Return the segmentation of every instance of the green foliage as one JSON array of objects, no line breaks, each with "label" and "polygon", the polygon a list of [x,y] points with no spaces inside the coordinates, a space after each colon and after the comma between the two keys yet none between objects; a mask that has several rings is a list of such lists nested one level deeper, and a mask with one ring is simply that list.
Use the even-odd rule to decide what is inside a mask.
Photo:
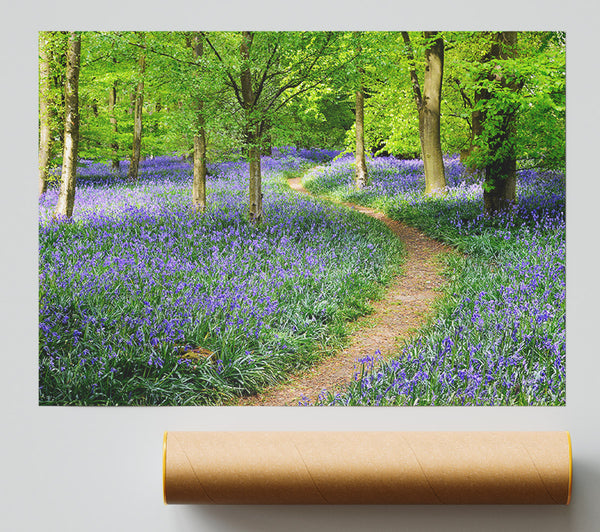
[{"label": "green foliage", "polygon": [[[365,130],[368,152],[414,158],[420,154],[418,120],[405,45],[399,32],[255,32],[248,62],[240,58],[240,32],[203,32],[204,54],[196,59],[191,48],[194,32],[172,32],[145,32],[143,46],[134,32],[83,32],[80,90],[80,158],[97,160],[124,159],[130,156],[133,130],[132,100],[140,77],[138,55],[145,52],[142,156],[191,153],[193,138],[201,119],[205,126],[210,160],[224,160],[243,153],[247,120],[262,124],[264,145],[314,146],[354,150],[354,92],[359,85],[365,92]],[[456,153],[469,148],[472,143],[481,149],[473,151],[470,164],[480,168],[505,154],[490,146],[490,140],[502,127],[505,113],[515,114],[515,133],[506,149],[514,151],[522,166],[565,167],[565,34],[554,32],[519,32],[516,58],[490,61],[491,32],[441,32],[445,41],[445,52],[441,131],[443,152]],[[55,110],[53,131],[55,163],[59,163],[64,114],[61,110],[66,42],[64,32],[50,32]],[[239,77],[246,66],[250,69],[256,98],[251,110],[242,108]],[[421,32],[410,32],[417,74],[422,77],[427,42]],[[484,111],[486,126],[478,139],[472,139],[473,111]],[[499,86],[489,75],[498,67],[517,90]],[[117,100],[111,116],[117,121],[117,132],[110,121],[109,92],[116,86]],[[484,101],[476,97],[484,89],[494,96]]]},{"label": "green foliage", "polygon": [[[455,97],[454,115],[470,122],[472,111],[478,111],[485,117],[481,134],[472,141],[477,148],[467,162],[470,166],[481,168],[502,160],[508,152],[513,153],[522,166],[564,170],[565,158],[565,97],[566,87],[564,42],[558,33],[548,32],[519,32],[513,57],[502,59],[490,57],[491,35],[484,33],[473,33],[457,37],[456,50],[460,50],[464,57],[464,61],[452,61],[453,69],[449,74],[454,83],[450,86],[462,97],[462,111]],[[507,118],[514,119],[514,132],[500,146],[495,139],[503,135],[507,127]]]},{"label": "green foliage", "polygon": [[62,139],[64,131],[64,87],[66,68],[66,57],[68,42],[68,37],[67,32],[40,32],[40,37],[44,37],[40,41],[40,46],[44,46],[46,54],[49,60],[50,78],[50,90],[47,96],[50,103],[51,135],[51,167],[59,164],[62,157]]}]

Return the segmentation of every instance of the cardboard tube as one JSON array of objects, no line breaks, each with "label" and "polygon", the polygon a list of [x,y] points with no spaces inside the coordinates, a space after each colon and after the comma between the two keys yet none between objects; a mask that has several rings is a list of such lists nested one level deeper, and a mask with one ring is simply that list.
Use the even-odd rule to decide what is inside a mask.
[{"label": "cardboard tube", "polygon": [[571,452],[570,435],[566,432],[167,432],[164,437],[163,478],[165,503],[210,504],[569,504],[571,490]]}]

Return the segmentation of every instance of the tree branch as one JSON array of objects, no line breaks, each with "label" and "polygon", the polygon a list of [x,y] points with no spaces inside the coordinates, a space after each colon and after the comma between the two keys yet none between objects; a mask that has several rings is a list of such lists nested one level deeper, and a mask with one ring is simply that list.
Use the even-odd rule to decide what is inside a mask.
[{"label": "tree branch", "polygon": [[[242,98],[239,87],[230,72],[226,70],[225,72],[235,93],[236,98],[241,107],[245,106]],[[208,44],[217,58],[223,66],[226,66],[222,58],[206,34],[204,34],[205,39]]]},{"label": "tree branch", "polygon": [[467,95],[458,78],[453,78],[450,80],[455,82],[459,90],[461,96],[465,105],[472,109],[473,108],[473,104],[471,100],[468,95]]},{"label": "tree branch", "polygon": [[254,104],[255,106],[263,90],[265,81],[266,81],[269,70],[279,46],[279,42],[276,42],[274,47],[268,60],[264,71],[254,96],[253,106]]},{"label": "tree branch", "polygon": [[402,36],[406,46],[407,57],[408,57],[411,68],[410,73],[415,100],[416,105],[418,110],[420,110],[423,104],[421,91],[416,71],[416,65],[413,51],[412,46],[408,32],[402,30]]},{"label": "tree branch", "polygon": [[[181,59],[157,50],[151,48],[144,44],[144,45],[130,41],[126,41],[129,45],[143,49],[152,53],[166,57],[172,60],[180,63],[189,65],[197,67],[198,65],[197,63]],[[117,35],[121,36],[120,34]]]}]

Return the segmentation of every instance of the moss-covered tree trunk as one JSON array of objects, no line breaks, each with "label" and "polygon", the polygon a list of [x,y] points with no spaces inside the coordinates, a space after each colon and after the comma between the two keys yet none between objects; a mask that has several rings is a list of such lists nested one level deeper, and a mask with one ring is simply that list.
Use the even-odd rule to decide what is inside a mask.
[{"label": "moss-covered tree trunk", "polygon": [[[516,157],[514,143],[516,105],[503,95],[507,87],[512,91],[516,90],[516,80],[508,80],[501,65],[495,65],[488,78],[495,83],[497,90],[493,92],[485,91],[482,96],[488,103],[486,110],[483,114],[483,122],[487,137],[488,159],[485,169],[483,200],[485,213],[491,216],[506,210],[516,201]],[[515,56],[517,39],[517,32],[498,32],[494,34],[490,55],[491,60],[505,60]]]},{"label": "moss-covered tree trunk", "polygon": [[51,132],[53,113],[53,106],[51,94],[50,48],[49,36],[49,32],[40,32],[39,37],[39,195],[43,194],[47,189],[47,182],[52,145],[52,136]]},{"label": "moss-covered tree trunk", "polygon": [[65,115],[63,161],[59,195],[54,215],[57,218],[72,217],[75,195],[77,158],[79,137],[79,105],[78,92],[81,44],[81,33],[71,32],[69,36],[65,86]]}]

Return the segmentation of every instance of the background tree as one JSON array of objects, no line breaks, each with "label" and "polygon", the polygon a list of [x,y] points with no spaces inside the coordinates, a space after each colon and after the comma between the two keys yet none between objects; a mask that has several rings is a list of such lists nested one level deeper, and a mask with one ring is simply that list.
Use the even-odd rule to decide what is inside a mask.
[{"label": "background tree", "polygon": [[139,32],[140,49],[138,62],[139,66],[139,77],[134,97],[134,123],[132,147],[132,152],[128,174],[128,179],[137,179],[141,154],[142,130],[143,100],[144,102],[144,76],[146,68],[146,55],[144,43],[145,37],[143,32]]},{"label": "background tree", "polygon": [[355,122],[355,116],[353,112],[353,104],[348,97],[347,90],[337,84],[324,82],[312,90],[301,95],[280,110],[278,117],[272,124],[271,131],[273,145],[280,146],[293,145],[302,148],[316,147],[338,149],[345,145],[347,132],[351,130]]},{"label": "background tree", "polygon": [[[257,107],[257,101],[260,94],[255,94],[250,63],[250,53],[254,36],[253,32],[243,31],[240,47],[241,61],[240,84],[241,101],[244,112],[244,137],[248,155],[249,169],[249,214],[251,223],[258,224],[262,221],[263,212],[262,207],[261,164],[261,154],[260,143],[262,130],[264,122],[259,115]],[[272,48],[276,50],[276,45]]]},{"label": "background tree", "polygon": [[48,183],[57,179],[50,173],[51,169],[60,163],[64,131],[64,119],[65,115],[64,104],[65,97],[64,93],[68,37],[66,32],[40,32],[39,39],[39,52],[40,56],[39,75],[39,193],[42,194],[47,190]]},{"label": "background tree", "polygon": [[79,129],[79,106],[78,89],[81,51],[81,33],[72,31],[69,35],[65,88],[65,114],[63,159],[60,188],[57,204],[55,210],[55,217],[59,218],[64,217],[70,218],[72,216],[75,194],[77,157],[78,153]]},{"label": "background tree", "polygon": [[[361,153],[357,143],[356,88],[360,86],[364,105],[364,150],[406,158],[418,156],[423,150],[413,102],[422,89],[421,103],[435,100],[424,93],[437,56],[444,76],[439,103],[445,112],[440,124],[438,155],[462,152],[465,164],[484,175],[493,175],[491,155],[499,153],[500,137],[496,135],[501,116],[511,116],[509,144],[516,167],[565,168],[565,38],[561,32],[520,32],[514,54],[492,54],[496,34],[489,32],[410,33],[411,54],[407,55],[403,32],[360,32],[360,57],[355,32],[246,32],[246,52],[241,32],[213,32],[204,35],[202,55],[189,32],[82,32],[79,90],[79,158],[85,165],[87,160],[110,162],[115,168],[134,151],[135,114],[130,106],[143,80],[143,152],[145,156],[181,154],[200,161],[250,157],[252,146],[267,154],[270,146],[327,147]],[[40,47],[40,142],[43,122],[49,117],[50,143],[40,143],[40,177],[45,167],[47,179],[40,178],[40,191],[53,176],[49,169],[61,164],[64,117],[67,32],[48,32],[48,70]],[[252,161],[254,205],[258,205],[260,162],[255,152]],[[250,218],[258,224],[263,212],[255,207]],[[140,79],[140,57],[145,57],[144,74]],[[197,163],[197,177],[204,172]],[[436,51],[441,40],[443,53]]]},{"label": "background tree", "polygon": [[[489,147],[486,140],[496,130],[495,119],[488,119],[486,129],[483,122],[485,110],[493,117],[505,106],[512,108],[513,119],[512,146],[518,167],[531,167],[564,169],[565,153],[565,47],[564,33],[559,32],[520,32],[512,54],[504,58],[492,56],[493,48],[497,50],[498,34],[490,32],[447,32],[446,36],[451,55],[444,99],[448,111],[442,124],[442,141],[446,152],[455,153],[460,151],[463,162],[483,176],[488,163]],[[499,70],[494,67],[499,67],[512,85],[501,86],[495,78]]]},{"label": "background tree", "polygon": [[225,52],[221,53],[211,37],[207,42],[222,67],[221,71],[225,82],[232,90],[242,111],[242,127],[243,151],[248,158],[250,178],[249,195],[249,216],[252,224],[260,224],[263,216],[260,156],[265,129],[288,103],[321,84],[339,67],[339,62],[334,57],[336,35],[330,32],[252,32],[246,31],[241,33],[237,62],[232,59],[231,41],[227,35],[220,39]]},{"label": "background tree", "polygon": [[510,93],[517,99],[519,105],[516,117],[514,142],[519,166],[549,169],[565,170],[566,152],[566,41],[564,32],[518,32],[517,51],[514,57],[506,60],[507,65],[512,65],[519,91]]},{"label": "background tree", "polygon": [[52,140],[52,119],[54,115],[50,65],[51,64],[50,51],[50,32],[40,32],[39,37],[39,191],[40,195],[46,191],[47,187],[48,171],[51,154]]},{"label": "background tree", "polygon": [[[206,161],[206,137],[204,125],[205,123],[203,112],[204,102],[202,93],[196,96],[196,125],[197,131],[193,138],[194,147],[193,156],[193,173],[192,196],[192,202],[195,209],[203,212],[206,207],[206,176],[207,172]],[[197,63],[202,59],[204,51],[203,49],[204,37],[201,33],[197,32],[192,36],[192,46],[194,59]]]},{"label": "background tree", "polygon": [[[116,114],[118,80],[115,78],[112,85],[109,90],[108,108],[109,116],[109,120],[112,127],[113,136],[110,142],[110,146],[112,150],[112,158],[111,165],[113,170],[117,170],[120,168],[119,147],[118,134],[119,130],[118,125],[118,120]],[[116,63],[116,57],[112,58],[113,63]]]}]

